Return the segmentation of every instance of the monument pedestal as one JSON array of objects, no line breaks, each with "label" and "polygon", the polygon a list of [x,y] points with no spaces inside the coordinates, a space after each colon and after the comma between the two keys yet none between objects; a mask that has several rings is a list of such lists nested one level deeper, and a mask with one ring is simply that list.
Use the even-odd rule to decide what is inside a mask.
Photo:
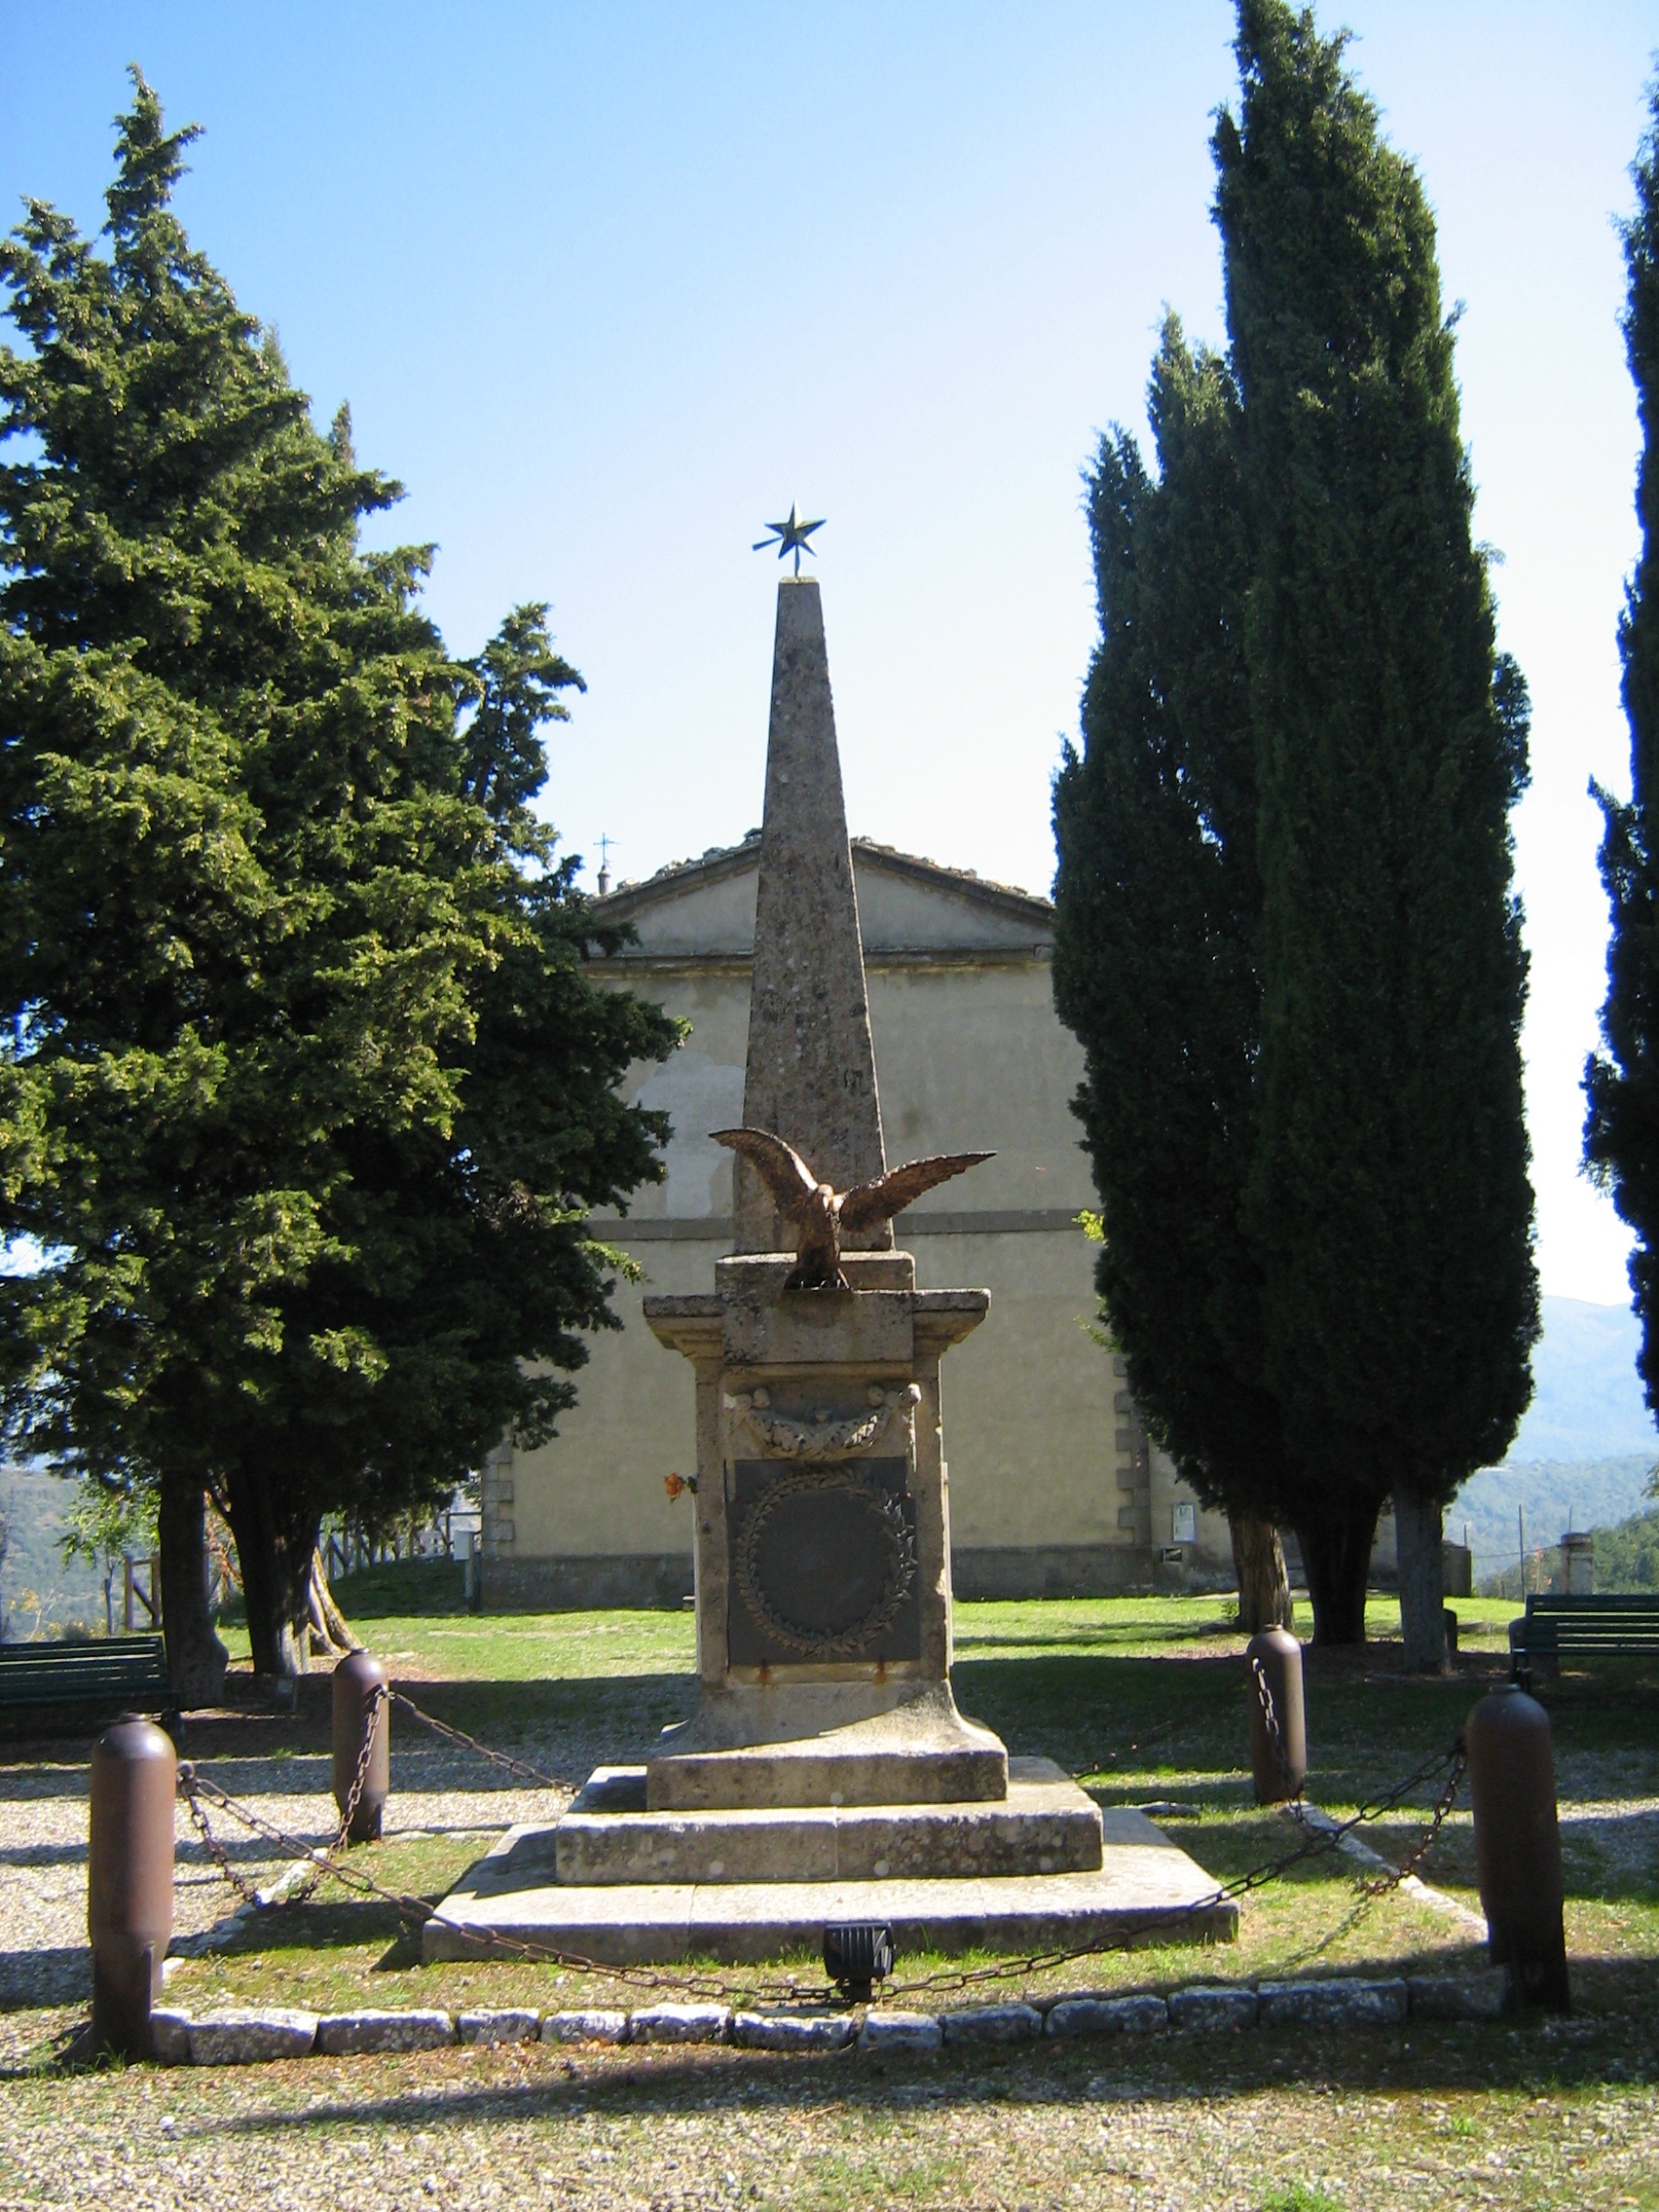
[{"label": "monument pedestal", "polygon": [[986,1315],[984,1292],[917,1293],[909,1254],[844,1255],[849,1291],[786,1291],[789,1256],[759,1255],[719,1262],[714,1295],[647,1300],[648,1325],[696,1368],[698,1419],[696,1550],[699,1707],[643,1766],[600,1768],[556,1825],[514,1829],[468,1875],[423,1933],[427,1959],[489,1955],[488,1931],[618,1965],[704,1958],[741,1964],[819,1947],[826,1924],[850,1919],[890,1921],[901,1950],[1029,1949],[1082,1942],[1231,1936],[1237,1919],[1200,1868],[1137,1813],[1105,1814],[1051,1761],[1010,1757],[998,1737],[957,1711],[951,1687],[948,1491],[940,1422],[940,1359]]},{"label": "monument pedestal", "polygon": [[844,1254],[845,1291],[785,1289],[792,1255],[743,1255],[719,1262],[714,1295],[647,1299],[645,1317],[659,1339],[692,1361],[697,1386],[696,1595],[701,1703],[645,1768],[650,1811],[1003,1800],[1008,1790],[1007,1753],[997,1737],[958,1714],[952,1694],[947,1473],[942,1452],[939,1366],[944,1352],[983,1321],[989,1297],[981,1291],[917,1293],[910,1254]]}]

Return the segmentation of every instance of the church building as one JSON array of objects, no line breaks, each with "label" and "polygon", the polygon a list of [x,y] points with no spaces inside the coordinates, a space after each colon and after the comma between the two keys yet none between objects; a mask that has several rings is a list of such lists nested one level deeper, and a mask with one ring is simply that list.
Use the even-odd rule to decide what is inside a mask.
[{"label": "church building", "polygon": [[[851,846],[887,1161],[988,1149],[995,1158],[928,1195],[895,1222],[896,1244],[914,1253],[918,1288],[977,1284],[990,1290],[989,1318],[950,1358],[946,1382],[952,1577],[958,1597],[1083,1596],[1158,1589],[1234,1586],[1226,1518],[1204,1512],[1138,1422],[1118,1359],[1099,1339],[1090,1245],[1077,1219],[1095,1200],[1070,1100],[1083,1074],[1081,1050],[1054,1014],[1050,981],[1054,913],[1045,899],[858,838]],[[692,1512],[670,1479],[694,1467],[693,1379],[686,1361],[660,1346],[641,1317],[643,1297],[711,1288],[715,1262],[734,1249],[732,1157],[708,1132],[741,1123],[761,839],[757,832],[604,898],[605,918],[632,924],[639,941],[590,969],[595,979],[630,988],[690,1024],[685,1045],[666,1063],[631,1071],[629,1095],[672,1119],[664,1184],[640,1191],[627,1219],[594,1219],[593,1234],[627,1250],[645,1279],[616,1285],[621,1331],[596,1334],[557,1439],[535,1453],[502,1446],[484,1470],[481,1596],[491,1609],[674,1604],[691,1591]]]}]

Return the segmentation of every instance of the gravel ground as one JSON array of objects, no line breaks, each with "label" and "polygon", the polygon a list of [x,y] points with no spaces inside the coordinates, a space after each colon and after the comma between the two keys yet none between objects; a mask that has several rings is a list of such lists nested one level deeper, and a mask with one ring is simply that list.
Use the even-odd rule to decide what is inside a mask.
[{"label": "gravel ground", "polygon": [[[87,1875],[88,1768],[83,1764],[18,1765],[0,1768],[0,1888],[5,1904],[0,1934],[0,2017],[27,2008],[53,2008],[88,2002],[91,1986],[87,1939]],[[416,1746],[394,1751],[385,1835],[488,1836],[523,1820],[555,1818],[569,1801],[571,1789],[497,1788],[491,1769],[469,1754]],[[201,1760],[199,1769],[308,1848],[331,1842],[338,1824],[327,1756],[299,1752],[276,1757],[223,1757]],[[208,1857],[181,1802],[175,1816],[175,1939],[207,1929],[239,1902]],[[292,1858],[220,1818],[214,1824],[239,1870],[257,1881],[269,1880]],[[12,2041],[0,2023],[0,2055]]]}]

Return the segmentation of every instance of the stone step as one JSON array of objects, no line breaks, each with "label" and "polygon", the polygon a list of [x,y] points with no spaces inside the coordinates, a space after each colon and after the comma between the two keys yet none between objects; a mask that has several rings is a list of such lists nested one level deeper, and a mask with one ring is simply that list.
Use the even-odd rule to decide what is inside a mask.
[{"label": "stone step", "polygon": [[883,1679],[877,1670],[865,1670],[854,1679],[798,1681],[779,1668],[766,1682],[726,1682],[717,1697],[707,1694],[692,1720],[665,1730],[645,1771],[651,1811],[683,1813],[727,1810],[1001,1802],[1007,1797],[1008,1756],[1000,1738],[957,1710],[947,1681]]},{"label": "stone step", "polygon": [[1000,1802],[790,1808],[662,1813],[645,1811],[645,1769],[600,1769],[553,1830],[553,1878],[561,1884],[767,1883],[1030,1875],[1091,1871],[1101,1866],[1101,1817],[1091,1799],[1051,1761],[1011,1758],[1007,1797]]},{"label": "stone step", "polygon": [[1152,1943],[1232,1938],[1237,1931],[1237,1906],[1218,1899],[1215,1881],[1139,1813],[1115,1809],[1102,1815],[1104,1857],[1098,1871],[978,1878],[760,1883],[565,1884],[535,1881],[534,1857],[514,1859],[526,1830],[514,1830],[468,1872],[423,1930],[423,1951],[427,1960],[502,1956],[491,1934],[605,1965],[673,1964],[695,1957],[731,1965],[805,1955],[816,1962],[827,1923],[877,1919],[891,1923],[902,1961],[925,1951],[1016,1953],[1091,1942]]}]

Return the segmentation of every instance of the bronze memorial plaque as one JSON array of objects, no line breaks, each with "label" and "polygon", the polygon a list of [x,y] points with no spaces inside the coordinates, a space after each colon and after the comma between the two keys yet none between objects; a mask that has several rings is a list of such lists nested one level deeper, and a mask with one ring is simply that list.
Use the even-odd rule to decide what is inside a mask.
[{"label": "bronze memorial plaque", "polygon": [[775,1460],[733,1461],[727,1663],[744,1666],[919,1659],[921,1631],[913,1504],[906,1488],[906,1459],[893,1456],[812,1464]]}]

